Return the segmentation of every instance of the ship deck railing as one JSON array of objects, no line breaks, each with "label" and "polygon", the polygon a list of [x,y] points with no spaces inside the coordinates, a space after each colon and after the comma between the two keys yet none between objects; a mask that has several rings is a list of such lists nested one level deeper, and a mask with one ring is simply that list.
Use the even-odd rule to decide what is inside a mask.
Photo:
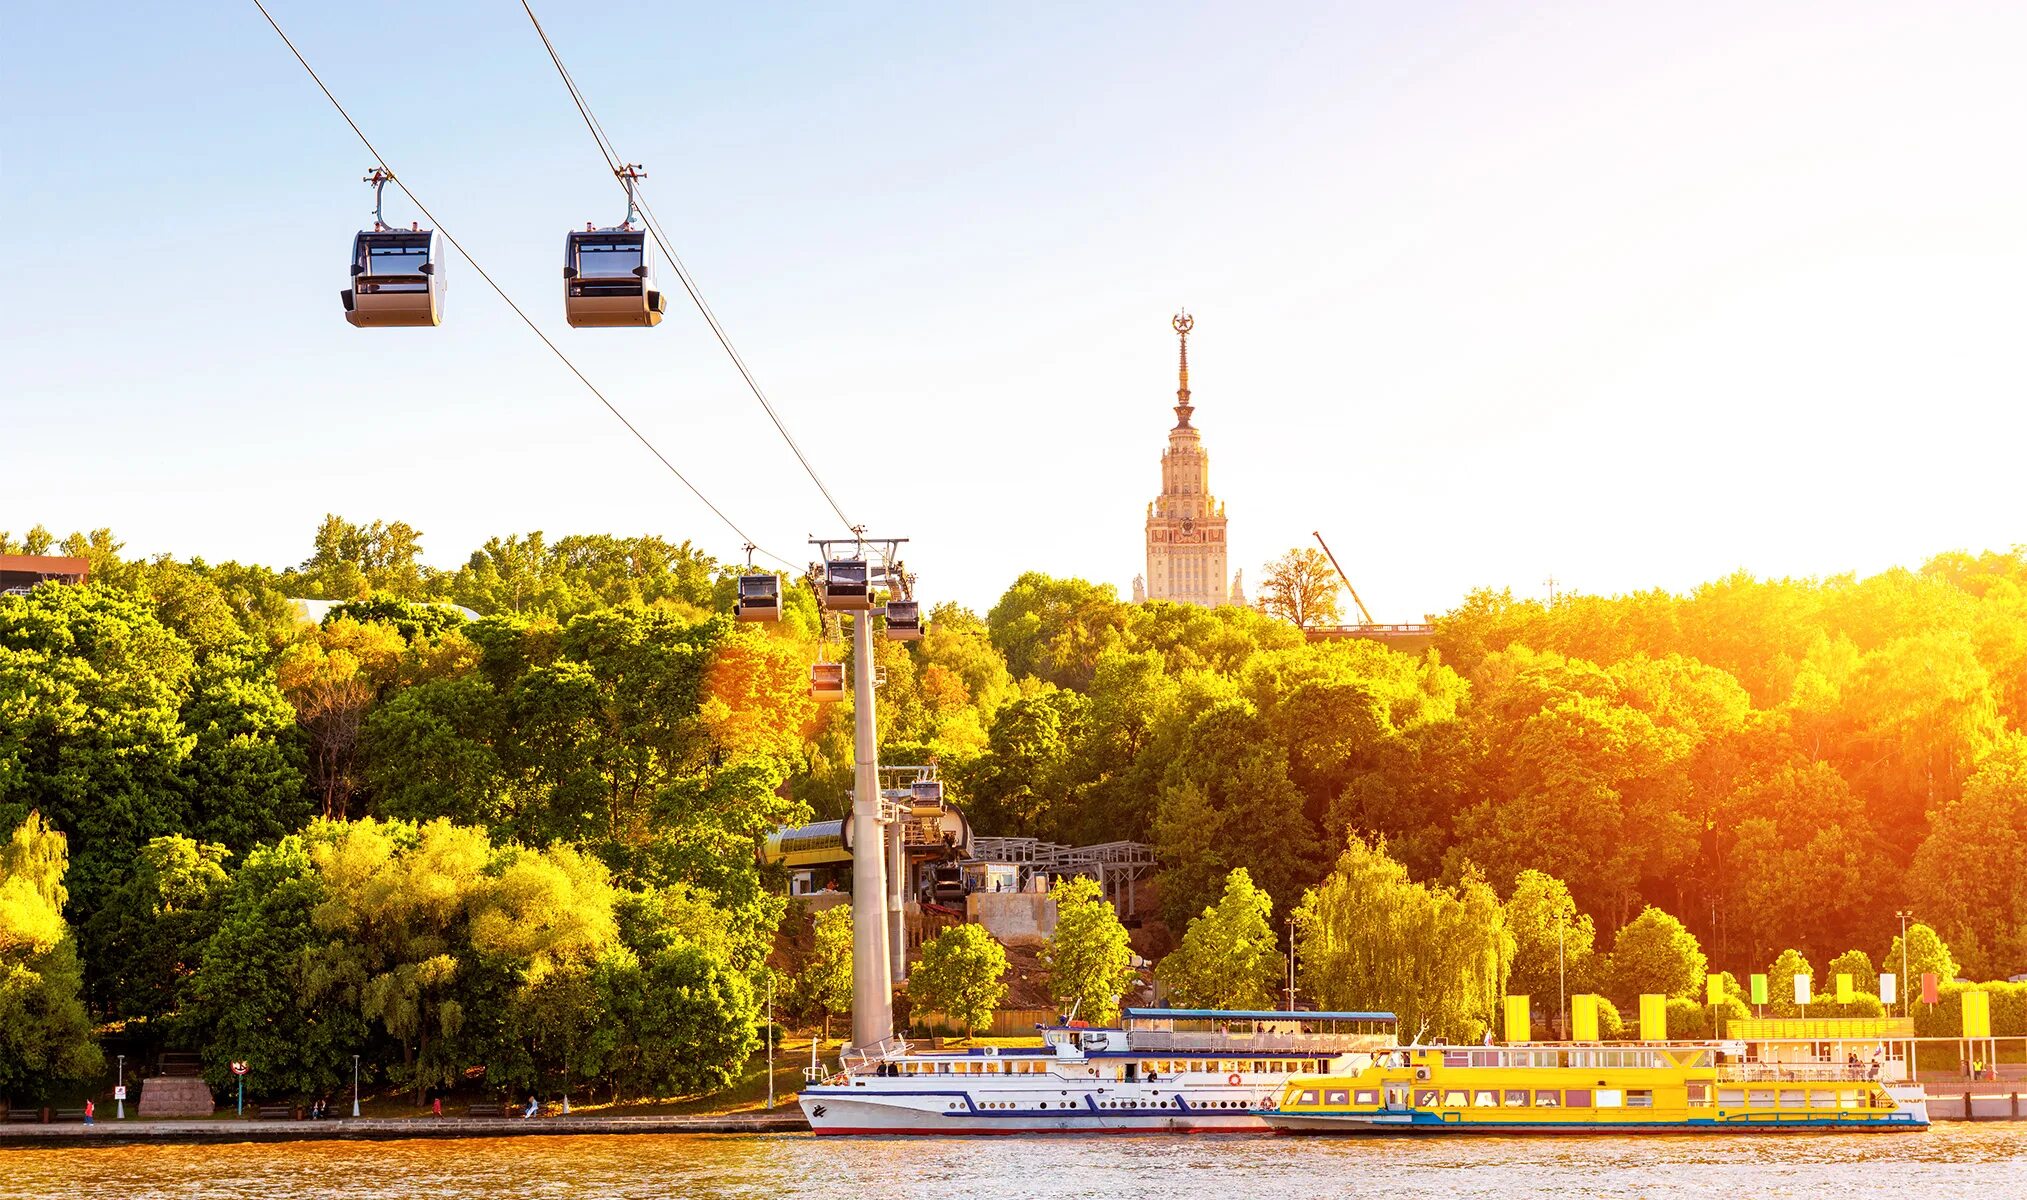
[{"label": "ship deck railing", "polygon": [[1289,1054],[1312,1055],[1384,1051],[1394,1049],[1396,1041],[1394,1034],[1312,1034],[1273,1032],[1241,1033],[1198,1031],[1166,1031],[1133,1029],[1128,1034],[1130,1048],[1136,1052],[1165,1052],[1208,1056],[1214,1053],[1236,1057]]},{"label": "ship deck railing", "polygon": [[1816,1081],[1862,1083],[1878,1082],[1871,1063],[1861,1062],[1855,1066],[1849,1063],[1730,1063],[1717,1066],[1717,1079],[1722,1082],[1797,1082]]}]

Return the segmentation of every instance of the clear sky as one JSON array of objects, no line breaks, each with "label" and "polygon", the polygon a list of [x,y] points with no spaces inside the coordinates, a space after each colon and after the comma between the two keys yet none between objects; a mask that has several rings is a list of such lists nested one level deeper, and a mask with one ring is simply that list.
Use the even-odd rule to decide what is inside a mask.
[{"label": "clear sky", "polygon": [[[854,519],[913,541],[922,597],[986,607],[1025,568],[1129,584],[1176,386],[1170,313],[1190,307],[1196,413],[1245,574],[1322,528],[1381,620],[1448,609],[1469,587],[1682,588],[1740,567],[1775,576],[1860,571],[2027,540],[2021,464],[2027,439],[2027,8],[2015,4],[728,5],[611,0],[536,7],[621,152],[647,165],[649,197],[735,341]],[[452,263],[446,325],[436,330],[353,330],[338,306],[350,235],[371,214],[365,153],[248,2],[15,7],[0,90],[0,529],[113,527],[133,552],[294,563],[323,512],[419,526],[430,562],[449,567],[494,532],[659,532],[736,558],[738,542],[641,450],[462,263]],[[769,547],[791,558],[838,525],[683,300],[658,330],[568,330],[559,311],[561,232],[619,218],[620,200],[517,3],[273,2],[277,17],[422,199],[696,483]]]}]

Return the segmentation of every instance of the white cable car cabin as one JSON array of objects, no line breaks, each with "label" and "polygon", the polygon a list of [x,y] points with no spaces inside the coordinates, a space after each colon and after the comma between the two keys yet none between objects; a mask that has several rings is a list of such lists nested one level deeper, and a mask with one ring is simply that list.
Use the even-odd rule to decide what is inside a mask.
[{"label": "white cable car cabin", "polygon": [[941,780],[919,780],[910,785],[911,800],[912,804],[925,807],[940,805],[944,798],[944,788]]},{"label": "white cable car cabin", "polygon": [[841,702],[845,697],[844,668],[843,663],[817,662],[811,668],[810,695],[819,702]]},{"label": "white cable car cabin", "polygon": [[375,186],[374,228],[355,234],[348,286],[340,292],[347,321],[358,328],[440,326],[445,282],[440,238],[434,230],[390,228],[382,222],[381,191],[392,176],[377,168],[363,180]]},{"label": "white cable car cabin", "polygon": [[588,229],[567,233],[563,271],[566,317],[572,327],[654,326],[660,323],[666,310],[666,297],[657,286],[650,263],[646,231],[624,229]]},{"label": "white cable car cabin", "polygon": [[922,639],[923,631],[918,602],[914,601],[891,600],[885,605],[886,637],[897,641],[913,641]]},{"label": "white cable car cabin", "polygon": [[750,572],[741,575],[737,582],[736,619],[741,622],[777,621],[781,619],[782,609],[779,577],[775,574]]},{"label": "white cable car cabin", "polygon": [[866,611],[873,608],[868,565],[863,559],[834,559],[827,562],[821,583],[822,591],[821,600],[824,607],[833,611]]}]

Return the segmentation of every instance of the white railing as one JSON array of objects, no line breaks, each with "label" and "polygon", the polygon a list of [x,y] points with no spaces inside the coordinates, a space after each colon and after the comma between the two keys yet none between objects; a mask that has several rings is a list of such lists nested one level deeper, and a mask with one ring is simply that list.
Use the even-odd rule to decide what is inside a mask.
[{"label": "white railing", "polygon": [[1721,1065],[1717,1069],[1717,1080],[1724,1082],[1799,1082],[1816,1081],[1858,1083],[1874,1081],[1878,1076],[1872,1063],[1738,1063]]},{"label": "white railing", "polygon": [[1204,1056],[1229,1054],[1234,1057],[1262,1054],[1337,1054],[1353,1052],[1371,1052],[1395,1048],[1395,1035],[1260,1032],[1251,1034],[1193,1031],[1132,1030],[1128,1031],[1129,1047],[1136,1052],[1163,1052]]}]

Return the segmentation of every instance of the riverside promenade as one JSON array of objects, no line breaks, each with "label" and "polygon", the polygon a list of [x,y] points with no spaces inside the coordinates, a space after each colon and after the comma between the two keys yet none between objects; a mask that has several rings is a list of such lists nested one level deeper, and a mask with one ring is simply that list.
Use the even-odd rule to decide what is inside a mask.
[{"label": "riverside promenade", "polygon": [[85,1146],[145,1143],[216,1143],[461,1138],[635,1134],[743,1134],[805,1132],[809,1126],[798,1111],[690,1116],[547,1116],[530,1119],[495,1117],[376,1117],[309,1120],[206,1119],[177,1120],[101,1119],[89,1126],[74,1120],[48,1123],[9,1123],[0,1127],[0,1146]]}]

